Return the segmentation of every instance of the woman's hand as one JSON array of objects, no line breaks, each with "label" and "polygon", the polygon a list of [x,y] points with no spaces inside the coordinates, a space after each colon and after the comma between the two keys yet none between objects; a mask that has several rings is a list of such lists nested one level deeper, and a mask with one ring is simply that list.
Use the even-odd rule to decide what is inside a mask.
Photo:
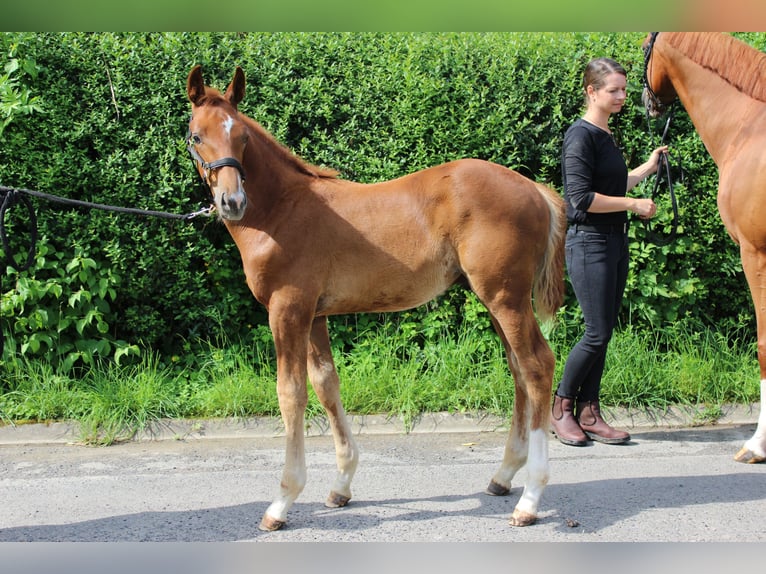
[{"label": "woman's hand", "polygon": [[651,153],[650,157],[647,162],[647,166],[652,170],[646,175],[652,174],[657,172],[659,165],[661,155],[666,154],[668,150],[668,146],[664,145],[657,148]]},{"label": "woman's hand", "polygon": [[635,198],[633,205],[630,209],[642,219],[649,219],[656,215],[657,207],[653,200],[649,198]]},{"label": "woman's hand", "polygon": [[658,171],[660,159],[661,155],[667,153],[668,148],[667,144],[654,149],[648,160],[638,167],[632,170],[628,173],[627,186],[626,191],[629,191],[634,188],[637,184]]}]

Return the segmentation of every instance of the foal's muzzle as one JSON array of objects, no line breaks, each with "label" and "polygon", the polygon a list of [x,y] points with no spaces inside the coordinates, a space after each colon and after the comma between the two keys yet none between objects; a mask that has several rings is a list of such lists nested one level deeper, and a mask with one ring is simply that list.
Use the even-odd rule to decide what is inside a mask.
[{"label": "foal's muzzle", "polygon": [[214,192],[214,202],[221,218],[230,221],[237,221],[241,220],[245,213],[247,205],[247,197],[240,181],[240,186],[236,191],[228,193],[216,190]]}]

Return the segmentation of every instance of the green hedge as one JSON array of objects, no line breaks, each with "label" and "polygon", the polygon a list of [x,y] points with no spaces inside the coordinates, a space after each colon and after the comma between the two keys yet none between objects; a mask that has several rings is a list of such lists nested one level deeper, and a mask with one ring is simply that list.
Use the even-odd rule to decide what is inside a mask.
[{"label": "green hedge", "polygon": [[[196,210],[205,199],[183,142],[189,108],[184,85],[191,66],[202,63],[207,82],[224,89],[237,65],[246,70],[247,94],[240,107],[306,160],[338,169],[344,178],[367,182],[384,180],[459,157],[477,157],[501,163],[561,190],[559,150],[565,129],[581,112],[580,73],[589,58],[603,54],[621,61],[629,71],[630,103],[616,121],[618,135],[631,166],[642,162],[653,146],[663,123],[656,123],[651,136],[640,102],[643,33],[422,33],[290,33],[46,34],[8,33],[0,35],[0,54],[12,54],[25,64],[15,72],[14,80],[30,92],[40,110],[9,121],[0,144],[0,185],[28,188],[80,200],[180,213]],[[36,200],[41,238],[35,267],[27,273],[8,269],[3,280],[2,324],[8,351],[73,362],[95,355],[129,354],[139,345],[168,356],[188,350],[190,341],[214,339],[224,333],[232,340],[263,338],[266,315],[246,289],[238,253],[222,225],[211,220],[179,222],[63,207]],[[683,182],[677,182],[683,228],[677,241],[662,248],[645,241],[641,223],[632,228],[634,266],[622,319],[641,328],[682,320],[717,326],[753,325],[752,310],[735,247],[726,234],[715,209],[716,170],[683,110],[679,110],[670,135],[675,162],[683,166]],[[438,303],[399,315],[403,325],[459,322],[466,295],[453,291]],[[341,343],[376,317],[340,317],[332,325]],[[15,211],[6,218],[16,243],[23,244],[27,221]],[[760,50],[766,42],[764,33],[740,34]],[[563,318],[577,320],[577,310],[570,292]]]}]

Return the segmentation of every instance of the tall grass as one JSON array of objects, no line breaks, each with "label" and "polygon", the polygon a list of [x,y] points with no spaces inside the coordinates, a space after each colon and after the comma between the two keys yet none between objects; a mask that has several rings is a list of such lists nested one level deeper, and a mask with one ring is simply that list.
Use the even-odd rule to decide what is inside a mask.
[{"label": "tall grass", "polygon": [[[134,365],[99,364],[84,372],[69,375],[40,362],[13,360],[1,364],[7,375],[0,396],[0,417],[5,424],[33,421],[71,420],[79,422],[83,442],[106,444],[130,438],[159,419],[245,417],[280,414],[276,394],[274,353],[269,341],[261,339],[248,345],[229,341],[193,345],[184,361],[164,363],[154,356],[146,356]],[[514,387],[500,343],[495,336],[466,324],[457,332],[442,331],[425,340],[410,331],[398,331],[392,322],[368,330],[344,350],[336,350],[335,360],[342,383],[341,393],[347,412],[359,414],[393,414],[410,421],[423,412],[481,412],[510,417],[514,398]],[[758,371],[755,342],[741,333],[720,333],[678,325],[654,332],[636,332],[629,327],[616,331],[611,343],[600,396],[605,405],[638,408],[665,408],[671,405],[703,405],[713,410],[727,403],[749,403],[759,400]],[[577,325],[554,329],[549,338],[557,358],[556,383],[567,353],[580,333]],[[323,412],[313,392],[309,391],[308,418]]]},{"label": "tall grass", "polygon": [[619,333],[611,344],[604,379],[603,393],[607,402],[617,405],[662,407],[673,404],[701,404],[717,406],[727,403],[747,403],[759,400],[759,374],[756,343],[740,332],[723,333],[706,330],[690,330],[682,324],[656,333],[637,332],[629,329]]},{"label": "tall grass", "polygon": [[427,342],[420,345],[390,335],[382,331],[369,331],[364,340],[335,360],[342,383],[341,396],[348,411],[358,413],[387,413],[399,415],[407,422],[422,412],[454,411],[485,411],[499,413],[511,413],[514,393],[512,381],[499,339],[487,345],[487,335],[467,328],[457,333],[443,332],[438,342]]},{"label": "tall grass", "polygon": [[88,398],[88,403],[79,419],[83,441],[98,444],[110,444],[116,441],[132,437],[158,419],[177,417],[181,411],[181,397],[176,393],[177,381],[170,370],[160,364],[156,357],[148,357],[138,364],[127,367],[121,367],[111,364],[89,372],[85,380],[85,392]]}]

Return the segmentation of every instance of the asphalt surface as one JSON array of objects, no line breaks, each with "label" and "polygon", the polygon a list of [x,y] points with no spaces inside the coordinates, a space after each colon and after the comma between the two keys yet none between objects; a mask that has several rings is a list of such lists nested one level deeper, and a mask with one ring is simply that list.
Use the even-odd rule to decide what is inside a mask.
[{"label": "asphalt surface", "polygon": [[405,432],[400,422],[374,416],[356,421],[361,458],[348,508],[330,510],[322,506],[335,474],[332,441],[320,423],[311,427],[307,441],[308,484],[290,512],[285,529],[265,534],[256,528],[278,487],[283,459],[283,441],[277,420],[168,422],[136,440],[108,447],[89,447],[76,443],[76,428],[66,425],[35,425],[0,428],[0,542],[232,542],[237,541],[328,542],[766,542],[766,465],[744,465],[733,461],[734,454],[755,429],[756,409],[734,409],[712,426],[692,426],[694,415],[664,412],[663,417],[615,413],[616,422],[631,431],[633,441],[623,446],[566,447],[550,437],[551,480],[543,496],[538,524],[524,528],[512,528],[507,521],[519,497],[525,474],[522,468],[509,497],[491,497],[483,491],[500,462],[507,433],[501,422],[488,417],[429,415]]}]

